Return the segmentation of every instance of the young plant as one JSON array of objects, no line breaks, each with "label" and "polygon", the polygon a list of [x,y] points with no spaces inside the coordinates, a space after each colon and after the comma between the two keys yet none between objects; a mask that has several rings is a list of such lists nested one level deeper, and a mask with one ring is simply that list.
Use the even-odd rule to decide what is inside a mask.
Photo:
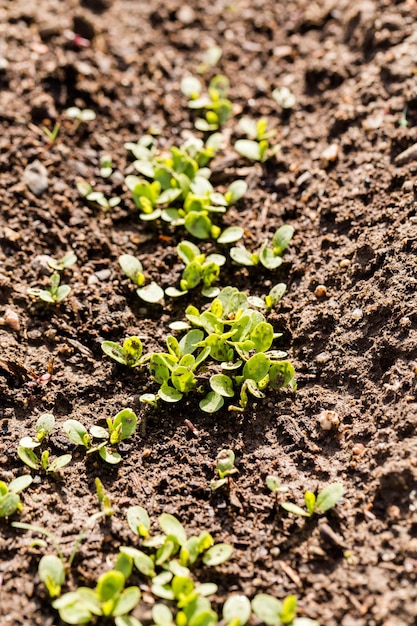
[{"label": "young plant", "polygon": [[114,569],[101,575],[95,589],[80,587],[75,591],[67,593],[55,600],[52,605],[59,613],[61,619],[68,624],[78,624],[96,621],[96,617],[111,617],[126,616],[139,602],[141,595],[139,588],[134,586],[125,588],[126,578],[121,571]]},{"label": "young plant", "polygon": [[133,368],[138,367],[149,361],[151,355],[147,354],[143,355],[143,346],[139,337],[132,336],[125,339],[122,345],[116,343],[111,341],[106,341],[102,342],[101,347],[102,351],[108,356],[120,364]]},{"label": "young plant", "polygon": [[267,126],[268,122],[266,118],[261,118],[256,121],[246,117],[239,120],[238,128],[249,138],[237,140],[234,146],[235,150],[241,155],[250,160],[264,162],[280,149],[279,144],[270,149],[269,139],[276,135],[276,130],[268,131]]},{"label": "young plant", "polygon": [[264,593],[255,595],[251,603],[252,609],[257,618],[269,626],[279,626],[283,625],[296,626],[319,626],[318,622],[305,617],[299,618],[296,617],[297,609],[297,601],[296,597],[292,595],[288,596],[281,602],[273,596]]},{"label": "young plant", "polygon": [[204,333],[201,330],[196,329],[189,331],[179,342],[173,335],[168,335],[166,342],[168,353],[153,353],[150,358],[150,371],[154,379],[160,386],[157,396],[166,402],[176,402],[182,399],[183,395],[188,393],[196,388],[197,384],[197,379],[195,375],[195,371],[209,355],[210,349],[206,346],[194,357],[194,353],[204,337]]},{"label": "young plant", "polygon": [[100,206],[105,212],[119,205],[122,199],[118,196],[107,198],[103,192],[99,191],[95,191],[91,184],[86,181],[82,180],[77,183],[77,188],[81,196],[83,196],[89,203]]},{"label": "young plant", "polygon": [[124,254],[119,257],[119,263],[125,275],[133,281],[138,287],[136,291],[137,295],[143,300],[149,303],[156,303],[161,301],[164,296],[164,291],[154,281],[145,287],[142,287],[145,281],[145,276],[143,273],[143,268],[141,263],[134,255]]},{"label": "young plant", "polygon": [[8,517],[12,515],[17,511],[22,511],[22,505],[20,500],[19,493],[25,489],[34,481],[30,475],[26,474],[15,479],[7,485],[4,481],[0,481],[0,517]]},{"label": "young plant", "polygon": [[243,595],[232,595],[224,602],[222,613],[226,626],[244,626],[249,620],[251,616],[251,604],[248,598]]},{"label": "young plant", "polygon": [[102,178],[109,178],[111,175],[113,171],[112,157],[107,154],[105,154],[100,157],[100,174]]},{"label": "young plant", "polygon": [[39,457],[32,448],[27,448],[19,445],[17,453],[22,462],[32,469],[45,472],[46,473],[54,473],[68,465],[72,459],[72,455],[70,454],[61,455],[50,461],[50,454],[48,450],[43,451]]},{"label": "young plant", "polygon": [[81,124],[85,124],[96,119],[96,113],[91,109],[81,109],[78,107],[75,106],[68,108],[65,112],[68,117],[74,120],[74,132],[78,129]]},{"label": "young plant", "polygon": [[216,470],[218,473],[219,479],[211,479],[210,486],[213,492],[214,491],[220,488],[229,483],[229,477],[238,472],[237,468],[234,465],[235,460],[235,456],[234,452],[230,449],[222,449],[218,454],[216,460]]},{"label": "young plant", "polygon": [[284,86],[283,87],[274,89],[272,93],[272,96],[275,100],[284,110],[293,108],[296,103],[296,99],[294,95],[288,87]]},{"label": "young plant", "polygon": [[43,556],[40,561],[38,567],[38,574],[40,579],[44,584],[51,598],[55,598],[59,596],[61,592],[61,588],[65,581],[65,566],[62,560],[56,555],[49,554]]},{"label": "young plant", "polygon": [[335,506],[343,496],[344,490],[343,485],[339,483],[334,483],[329,485],[316,495],[310,491],[306,491],[304,495],[306,510],[290,502],[285,502],[281,503],[281,507],[292,514],[304,517],[312,517],[315,513],[322,514],[326,512]]},{"label": "young plant", "polygon": [[[81,422],[71,419],[64,422],[63,429],[66,434],[73,443],[84,446],[87,450],[87,454],[98,452],[101,458],[108,463],[113,464],[118,464],[121,460],[121,455],[114,449],[120,442],[134,434],[137,424],[137,415],[130,409],[124,409],[118,413],[115,417],[106,419],[107,429],[100,426],[91,426],[89,433]],[[93,438],[103,440],[98,444],[93,444]]]},{"label": "young plant", "polygon": [[196,245],[189,241],[183,240],[177,247],[178,254],[186,266],[182,274],[180,284],[180,290],[170,287],[165,292],[168,296],[175,297],[184,295],[190,290],[203,283],[202,295],[211,298],[217,296],[220,290],[213,285],[220,273],[220,267],[225,264],[226,259],[223,255],[217,254],[211,254],[207,256],[201,253],[200,249]]},{"label": "young plant", "polygon": [[51,275],[50,280],[51,284],[49,288],[45,290],[38,288],[29,288],[27,292],[30,295],[36,297],[45,302],[53,304],[57,304],[64,300],[69,294],[71,290],[70,285],[60,285],[60,274],[56,272]]},{"label": "young plant", "polygon": [[293,236],[294,230],[292,226],[287,225],[283,225],[275,232],[271,248],[266,240],[257,252],[252,253],[243,247],[233,247],[230,251],[230,256],[236,263],[247,266],[254,266],[260,263],[268,269],[272,270],[278,268],[282,263],[282,256],[289,244]]},{"label": "young plant", "polygon": [[52,130],[46,126],[42,126],[42,131],[48,139],[50,144],[52,145],[56,140],[59,134],[60,129],[60,125],[57,121],[54,126]]},{"label": "young plant", "polygon": [[59,259],[55,259],[51,257],[48,257],[47,262],[50,267],[57,272],[63,271],[73,266],[77,261],[77,257],[72,251]]},{"label": "young plant", "polygon": [[52,432],[55,426],[55,418],[53,414],[49,413],[43,413],[38,419],[35,425],[35,430],[36,434],[32,437],[28,436],[23,437],[20,441],[20,446],[33,449],[41,445],[45,438],[49,436]]},{"label": "young plant", "polygon": [[218,130],[232,116],[233,110],[232,104],[228,98],[230,84],[226,76],[222,75],[216,75],[211,80],[207,89],[207,93],[203,93],[201,82],[196,77],[187,77],[182,80],[181,85],[181,90],[184,95],[189,98],[188,107],[193,110],[200,112],[205,117],[198,117],[195,121],[195,127],[199,130],[205,132],[212,132]]}]

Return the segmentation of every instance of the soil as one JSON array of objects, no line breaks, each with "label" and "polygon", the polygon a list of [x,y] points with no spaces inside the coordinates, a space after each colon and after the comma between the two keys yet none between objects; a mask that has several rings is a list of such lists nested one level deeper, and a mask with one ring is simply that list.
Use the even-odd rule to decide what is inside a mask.
[{"label": "soil", "polygon": [[[218,583],[217,609],[232,592],[298,596],[299,612],[327,626],[405,626],[417,623],[417,406],[415,392],[417,368],[416,266],[417,236],[417,41],[415,0],[397,1],[216,0],[186,4],[178,0],[39,0],[35,3],[2,0],[0,62],[1,173],[0,204],[0,449],[1,479],[7,481],[29,470],[16,457],[17,444],[43,412],[53,412],[59,426],[69,417],[92,425],[130,406],[142,420],[142,428],[122,446],[122,464],[113,467],[83,454],[57,429],[50,440],[53,454],[73,453],[73,461],[57,478],[33,474],[35,481],[22,495],[23,512],[0,522],[0,609],[2,625],[48,626],[61,624],[37,575],[37,563],[48,548],[31,542],[36,536],[11,527],[12,520],[39,524],[57,535],[66,556],[89,515],[97,510],[94,479],[100,477],[117,513],[89,534],[76,555],[66,590],[81,584],[92,585],[113,560],[119,546],[133,540],[124,515],[131,504],[144,505],[154,522],[163,511],[176,515],[190,533],[205,530],[236,547],[231,560],[205,576]],[[139,334],[148,349],[162,349],[170,321],[183,318],[184,301],[170,300],[163,306],[142,303],[118,266],[118,256],[126,252],[140,257],[147,277],[165,286],[178,284],[181,268],[174,249],[184,232],[141,222],[122,178],[132,167],[123,144],[157,128],[159,147],[181,143],[193,130],[193,120],[178,86],[185,75],[195,75],[206,50],[215,44],[223,48],[218,67],[208,69],[203,79],[220,72],[229,76],[236,115],[266,116],[282,149],[265,164],[251,164],[234,153],[236,117],[225,125],[225,147],[212,168],[220,186],[242,176],[249,182],[249,193],[227,213],[223,223],[244,225],[247,246],[255,249],[284,222],[295,227],[295,236],[277,272],[226,265],[220,281],[259,296],[278,281],[287,283],[287,293],[268,319],[283,334],[276,347],[287,350],[297,372],[298,393],[275,392],[250,404],[243,416],[222,412],[209,416],[198,410],[198,396],[172,407],[162,404],[156,411],[138,401],[143,391],[156,390],[143,371],[132,371],[110,362],[101,352],[100,341]],[[304,491],[342,481],[346,492],[341,503],[326,515],[305,521],[282,511],[265,485],[266,475],[275,473],[289,490],[285,497],[301,504]],[[26,293],[29,288],[49,283],[44,254],[58,258],[73,249],[79,260],[63,277],[72,289],[70,296],[56,307],[44,306]],[[238,471],[229,490],[210,492],[216,454],[224,447],[234,449]],[[86,204],[75,186],[82,177],[107,194],[121,195],[121,205],[107,212]],[[23,179],[26,166],[37,160],[47,169],[48,188],[34,196]],[[64,110],[74,105],[95,110],[97,119],[76,129]],[[292,110],[282,110],[271,96],[273,88],[289,86],[297,101]],[[98,173],[101,154],[111,153],[116,171],[104,182]],[[50,143],[41,128],[58,122],[62,125],[56,142]],[[323,431],[320,419],[324,411],[333,411],[339,425]],[[150,605],[144,602],[133,613],[147,625]],[[192,294],[189,301],[202,307],[201,297]]]}]

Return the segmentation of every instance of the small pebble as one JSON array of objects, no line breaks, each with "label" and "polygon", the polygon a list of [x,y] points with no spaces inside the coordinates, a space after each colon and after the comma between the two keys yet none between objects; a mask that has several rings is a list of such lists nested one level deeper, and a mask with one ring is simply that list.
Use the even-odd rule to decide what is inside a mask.
[{"label": "small pebble", "polygon": [[29,189],[34,195],[39,196],[45,191],[47,190],[49,183],[48,181],[47,170],[39,160],[35,160],[26,167],[23,174],[22,181]]},{"label": "small pebble", "polygon": [[340,149],[339,145],[334,143],[325,148],[321,154],[320,159],[320,164],[322,168],[326,168],[330,163],[335,161],[338,157]]},{"label": "small pebble", "polygon": [[357,444],[355,444],[352,448],[352,454],[354,454],[356,456],[360,456],[364,453],[365,449],[365,447],[363,444],[359,443]]},{"label": "small pebble", "polygon": [[351,262],[350,259],[342,259],[339,264],[341,268],[344,268],[349,266]]},{"label": "small pebble", "polygon": [[321,298],[326,296],[327,294],[327,290],[326,286],[322,285],[318,285],[315,290],[314,293],[316,297]]},{"label": "small pebble", "polygon": [[361,308],[357,308],[353,310],[351,315],[354,321],[359,321],[361,320],[363,316],[363,312]]},{"label": "small pebble", "polygon": [[20,320],[18,314],[14,311],[12,309],[8,308],[5,312],[3,319],[4,319],[4,323],[14,330],[19,332],[20,328]]},{"label": "small pebble", "polygon": [[335,411],[331,410],[324,410],[319,414],[318,419],[322,430],[329,431],[333,429],[338,427],[340,423],[340,419],[338,415]]}]

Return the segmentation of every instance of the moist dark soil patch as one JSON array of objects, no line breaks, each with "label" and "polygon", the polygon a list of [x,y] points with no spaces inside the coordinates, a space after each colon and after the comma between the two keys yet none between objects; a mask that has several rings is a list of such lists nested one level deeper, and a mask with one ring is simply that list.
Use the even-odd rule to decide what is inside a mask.
[{"label": "moist dark soil patch", "polygon": [[[53,412],[60,426],[68,417],[92,424],[130,406],[147,426],[124,444],[121,464],[114,468],[76,451],[63,434],[52,435],[52,453],[74,452],[73,462],[56,478],[39,476],[22,496],[23,511],[12,518],[41,525],[58,535],[66,555],[88,516],[97,509],[94,478],[100,476],[117,513],[87,536],[74,562],[68,588],[83,584],[93,586],[121,545],[133,541],[124,516],[129,505],[144,505],[154,521],[163,511],[176,515],[191,533],[205,529],[235,547],[232,559],[209,574],[219,586],[219,607],[231,592],[298,595],[300,612],[327,626],[402,626],[414,624],[417,617],[416,375],[417,371],[416,265],[417,233],[416,197],[417,150],[403,151],[417,145],[416,10],[415,1],[289,2],[246,0],[183,3],[179,0],[112,1],[40,0],[35,4],[4,0],[0,4],[1,187],[0,192],[0,449],[1,479],[7,481],[27,471],[15,455],[20,438],[30,432],[39,414]],[[220,281],[259,296],[277,281],[287,283],[287,294],[268,319],[283,336],[276,347],[287,350],[297,372],[298,393],[275,392],[251,404],[242,417],[223,412],[208,417],[199,410],[197,399],[154,411],[138,400],[150,384],[144,372],[130,372],[102,357],[100,341],[139,333],[149,348],[162,348],[170,321],[183,317],[184,301],[152,306],[140,302],[116,261],[122,252],[140,256],[147,277],[166,285],[177,284],[181,271],[174,249],[185,233],[142,223],[122,181],[129,164],[123,144],[158,128],[160,147],[181,143],[193,130],[193,121],[178,85],[185,75],[195,75],[205,50],[216,43],[224,52],[218,66],[205,74],[225,73],[231,81],[231,98],[238,114],[267,117],[282,149],[264,165],[252,165],[237,156],[229,142],[214,164],[214,177],[222,185],[244,176],[250,185],[247,195],[226,214],[225,223],[244,226],[247,245],[256,248],[284,222],[295,227],[295,236],[278,272],[226,265]],[[37,577],[37,565],[46,548],[31,545],[31,536],[0,520],[0,611],[2,624],[43,626],[61,623]],[[325,516],[305,522],[281,511],[265,486],[265,477],[272,472],[289,488],[289,498],[301,504],[303,491],[339,481],[346,487],[343,501]],[[79,262],[63,276],[73,291],[58,307],[43,307],[26,294],[28,288],[47,283],[43,254],[59,257],[72,248]],[[231,492],[210,492],[217,452],[226,446],[235,450],[238,470]],[[107,194],[120,193],[122,204],[107,213],[86,204],[75,188],[80,177],[96,183]],[[22,180],[25,167],[37,159],[48,171],[48,189],[36,197]],[[76,130],[64,111],[74,105],[95,110],[96,120]],[[297,98],[293,110],[283,112],[271,96],[273,88],[288,86]],[[116,172],[104,183],[98,173],[101,154],[111,153]],[[322,430],[318,416],[327,409],[336,412],[340,424],[330,432]],[[62,124],[56,142],[50,145],[41,127]],[[7,323],[10,310],[17,315],[19,327]],[[227,123],[227,133],[234,133],[235,119]],[[143,608],[134,614],[148,624]],[[185,421],[189,419],[198,431],[197,438]],[[334,144],[331,161],[324,151]]]}]

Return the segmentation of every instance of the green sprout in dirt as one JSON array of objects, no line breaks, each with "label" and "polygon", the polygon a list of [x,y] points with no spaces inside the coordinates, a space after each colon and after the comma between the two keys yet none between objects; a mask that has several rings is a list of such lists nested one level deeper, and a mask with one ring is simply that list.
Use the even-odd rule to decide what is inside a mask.
[{"label": "green sprout in dirt", "polygon": [[[70,419],[65,421],[63,425],[64,431],[72,442],[78,445],[84,446],[89,454],[98,452],[101,458],[108,463],[112,464],[116,464],[121,461],[121,457],[115,448],[120,442],[133,435],[136,430],[137,422],[137,415],[130,409],[124,409],[118,413],[115,417],[106,419],[107,429],[100,426],[91,426],[89,433],[85,426],[77,420]],[[99,444],[93,444],[93,438],[101,440]]]},{"label": "green sprout in dirt", "polygon": [[203,93],[203,88],[199,79],[194,77],[186,77],[181,82],[181,90],[184,95],[189,98],[188,107],[193,110],[201,113],[205,117],[198,117],[195,121],[195,127],[199,130],[205,132],[214,132],[224,125],[232,115],[233,111],[233,107],[231,102],[228,98],[230,86],[228,78],[223,75],[216,75],[211,80],[207,89],[207,93]]},{"label": "green sprout in dirt", "polygon": [[72,454],[61,455],[50,462],[50,454],[48,450],[44,450],[39,457],[34,450],[34,449],[40,446],[43,442],[51,433],[55,425],[55,419],[53,414],[45,413],[40,416],[36,423],[35,427],[36,435],[32,437],[28,436],[21,439],[17,452],[19,458],[29,467],[37,471],[42,471],[48,473],[53,473],[66,466],[72,461]]},{"label": "green sprout in dirt", "polygon": [[[178,402],[183,396],[197,387],[197,379],[195,375],[196,369],[202,364],[209,354],[210,350],[208,347],[204,348],[195,356],[198,344],[203,340],[204,334],[201,330],[195,329],[190,331],[179,341],[172,335],[168,335],[166,342],[168,353],[153,353],[150,358],[150,372],[154,379],[160,386],[158,393],[153,397],[154,402],[158,397],[167,402]],[[140,398],[148,402],[152,399],[146,393],[146,398]]]},{"label": "green sprout in dirt", "polygon": [[139,337],[132,336],[125,339],[122,345],[116,343],[111,341],[104,341],[101,345],[102,351],[108,356],[120,364],[133,368],[141,366],[149,360],[151,355],[147,354],[143,355],[143,345]]},{"label": "green sprout in dirt", "polygon": [[211,298],[219,294],[219,288],[213,286],[220,273],[220,267],[226,262],[226,258],[222,255],[218,254],[211,254],[207,256],[201,252],[199,248],[191,242],[184,240],[177,247],[178,254],[186,266],[182,274],[180,284],[180,290],[170,287],[165,290],[166,295],[173,297],[183,296],[190,290],[203,283],[202,295]]},{"label": "green sprout in dirt", "polygon": [[96,205],[100,207],[105,211],[107,211],[119,205],[122,199],[118,196],[114,196],[109,198],[101,191],[96,191],[91,184],[84,180],[82,180],[77,182],[77,188],[81,196],[83,196],[87,201],[93,205]]},{"label": "green sprout in dirt", "polygon": [[252,610],[258,619],[269,626],[280,626],[284,625],[293,626],[320,626],[317,621],[302,617],[296,618],[297,608],[297,600],[295,596],[291,595],[286,597],[282,602],[270,595],[261,593],[255,596],[251,602]]},{"label": "green sprout in dirt", "polygon": [[8,517],[12,515],[17,511],[21,511],[22,509],[19,493],[25,489],[34,481],[30,475],[26,474],[15,479],[8,484],[3,481],[0,481],[0,517]]},{"label": "green sprout in dirt", "polygon": [[81,109],[76,106],[68,108],[65,112],[68,117],[74,120],[74,132],[79,128],[81,124],[85,124],[96,119],[96,113],[91,109]]},{"label": "green sprout in dirt", "polygon": [[100,176],[103,178],[108,178],[112,175],[113,169],[112,157],[108,154],[103,154],[100,158]]},{"label": "green sprout in dirt", "polygon": [[292,514],[304,517],[311,517],[316,513],[320,514],[325,513],[336,505],[342,497],[344,492],[342,484],[338,483],[332,483],[325,488],[316,495],[311,491],[306,491],[304,495],[306,510],[291,502],[285,502],[281,503],[281,507]]},{"label": "green sprout in dirt", "polygon": [[35,288],[28,288],[28,294],[37,298],[47,303],[53,304],[57,304],[61,302],[68,296],[71,291],[70,285],[60,285],[60,275],[57,271],[51,275],[50,280],[51,284],[49,288],[45,289]]},{"label": "green sprout in dirt", "polygon": [[135,586],[125,587],[126,579],[121,571],[114,569],[100,575],[95,589],[80,587],[74,591],[65,594],[54,601],[52,605],[59,613],[62,620],[69,624],[83,624],[92,621],[96,622],[96,617],[113,617],[126,616],[139,602],[141,595],[139,588]]},{"label": "green sprout in dirt", "polygon": [[257,121],[244,117],[239,122],[238,126],[239,130],[247,136],[247,139],[238,139],[234,145],[235,150],[242,156],[250,160],[263,162],[272,157],[280,148],[279,143],[273,147],[270,146],[269,139],[276,135],[276,130],[268,131],[267,128],[268,122],[266,118],[261,118]]},{"label": "green sprout in dirt", "polygon": [[232,247],[230,251],[231,258],[238,264],[248,266],[255,266],[260,263],[269,270],[273,270],[279,267],[282,263],[282,255],[287,248],[294,234],[294,230],[292,226],[288,225],[282,225],[274,234],[271,247],[266,240],[257,252],[252,253],[243,247]]},{"label": "green sprout in dirt", "polygon": [[58,137],[60,130],[60,125],[57,121],[54,126],[52,130],[46,126],[42,126],[42,131],[48,139],[51,146],[55,142]]},{"label": "green sprout in dirt", "polygon": [[296,99],[294,95],[288,87],[284,86],[283,87],[274,89],[272,93],[272,96],[276,102],[280,105],[282,109],[287,110],[293,108],[296,103]]},{"label": "green sprout in dirt", "polygon": [[59,259],[55,259],[51,257],[48,257],[47,262],[50,267],[57,272],[60,272],[70,268],[77,262],[77,257],[74,252],[70,252]]},{"label": "green sprout in dirt", "polygon": [[151,282],[148,286],[143,287],[145,280],[145,276],[143,272],[143,268],[141,262],[135,256],[128,254],[124,254],[119,257],[119,263],[125,275],[132,280],[133,283],[138,286],[136,293],[141,299],[149,303],[158,303],[164,298],[164,291],[155,282]]},{"label": "green sprout in dirt", "polygon": [[[225,193],[215,191],[209,180],[212,171],[206,166],[216,153],[223,138],[217,133],[210,136],[206,143],[196,138],[189,139],[180,147],[172,146],[168,153],[159,153],[147,146],[139,144],[126,144],[137,158],[133,165],[141,176],[130,175],[126,177],[125,182],[132,195],[134,201],[140,212],[141,220],[152,221],[160,218],[174,226],[184,225],[186,230],[197,239],[218,238],[221,232],[220,228],[211,221],[212,214],[225,213],[227,207],[236,202],[243,196],[247,189],[246,181],[238,180],[230,184]],[[235,238],[231,239],[231,230],[228,234],[229,241],[237,241],[242,235],[242,229],[233,229]]]},{"label": "green sprout in dirt", "polygon": [[232,475],[237,473],[238,471],[234,464],[235,460],[235,455],[233,451],[229,449],[222,449],[218,454],[216,458],[216,470],[218,474],[219,478],[217,479],[211,479],[210,486],[213,492],[214,491],[224,486],[229,484],[229,479]]}]

